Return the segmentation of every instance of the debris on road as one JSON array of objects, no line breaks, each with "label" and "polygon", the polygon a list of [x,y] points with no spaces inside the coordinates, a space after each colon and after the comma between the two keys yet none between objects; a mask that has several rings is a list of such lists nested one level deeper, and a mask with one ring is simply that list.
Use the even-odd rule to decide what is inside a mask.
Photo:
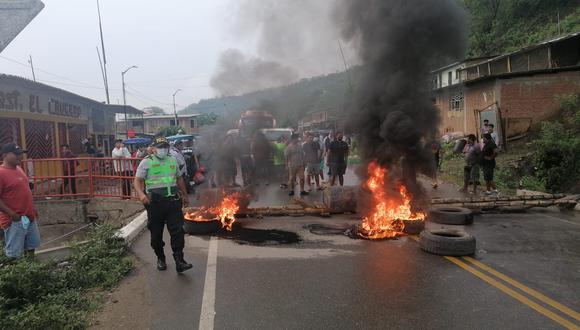
[{"label": "debris on road", "polygon": [[425,230],[421,232],[419,241],[421,249],[429,253],[446,256],[463,256],[475,254],[476,248],[476,238],[462,231],[446,229],[440,229],[438,230]]},{"label": "debris on road", "polygon": [[473,213],[470,209],[459,207],[444,206],[442,207],[433,207],[428,210],[428,215],[427,219],[430,221],[441,224],[454,225],[469,225],[473,223]]}]

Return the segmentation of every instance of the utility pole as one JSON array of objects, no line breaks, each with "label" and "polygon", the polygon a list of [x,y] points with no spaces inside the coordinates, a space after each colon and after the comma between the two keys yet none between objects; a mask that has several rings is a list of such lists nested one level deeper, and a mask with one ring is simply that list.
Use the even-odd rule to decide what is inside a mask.
[{"label": "utility pole", "polygon": [[178,118],[177,114],[176,109],[175,95],[180,91],[181,91],[181,89],[177,89],[173,94],[173,104],[175,120],[175,126],[178,127]]},{"label": "utility pole", "polygon": [[33,81],[36,82],[35,75],[35,74],[32,58],[30,54],[29,56],[29,61],[28,61],[31,67],[32,74],[33,78]]},{"label": "utility pole", "polygon": [[122,86],[124,111],[125,129],[126,133],[126,137],[127,139],[129,138],[128,133],[128,122],[127,113],[126,100],[125,81],[124,77],[127,72],[131,69],[134,68],[139,68],[136,66],[132,66],[123,71],[122,74]]},{"label": "utility pole", "polygon": [[352,84],[351,78],[350,76],[350,72],[348,71],[348,67],[346,62],[342,47],[340,40],[341,39],[336,40],[338,41],[339,49],[341,54],[345,69],[345,72],[347,75],[349,86],[352,92],[353,85],[352,87]]},{"label": "utility pole", "polygon": [[[104,41],[102,27],[100,10],[99,1],[97,0],[98,17],[100,34],[101,44],[103,59],[102,69],[104,80],[104,85],[106,93],[107,103],[108,104],[110,104],[110,99],[108,85],[108,81],[106,65],[106,59]],[[99,55],[99,59],[100,61],[100,57]]]},{"label": "utility pole", "polygon": [[561,34],[560,23],[560,14],[559,9],[558,7],[557,14],[557,22],[558,32],[558,36],[562,35]]}]

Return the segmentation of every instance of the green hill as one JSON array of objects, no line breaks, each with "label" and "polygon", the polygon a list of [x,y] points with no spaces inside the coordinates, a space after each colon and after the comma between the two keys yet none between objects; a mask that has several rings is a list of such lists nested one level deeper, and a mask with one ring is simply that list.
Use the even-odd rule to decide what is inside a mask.
[{"label": "green hill", "polygon": [[564,34],[580,31],[580,1],[574,0],[459,0],[467,10],[471,17],[468,56],[473,57],[502,54]]},{"label": "green hill", "polygon": [[360,68],[354,68],[349,70],[348,74],[344,72],[304,79],[291,85],[258,91],[238,96],[232,96],[207,99],[190,105],[180,112],[185,114],[190,113],[215,113],[223,117],[233,120],[238,117],[241,112],[250,108],[255,108],[273,113],[277,119],[279,127],[295,126],[300,119],[310,112],[315,111],[329,111],[335,114],[340,114],[344,108],[349,94],[349,75],[354,82],[360,74]]},{"label": "green hill", "polygon": [[[578,0],[458,0],[467,10],[471,17],[468,50],[468,57],[475,57],[506,53],[563,34],[580,31],[580,6]],[[278,120],[279,126],[296,126],[298,120],[310,112],[327,110],[336,115],[341,114],[352,91],[349,86],[349,75],[355,89],[362,68],[352,68],[349,73],[337,73],[302,80],[288,86],[257,91],[239,96],[221,97],[203,100],[188,106],[180,113],[215,113],[233,122],[241,112],[250,108],[260,108],[272,112]],[[558,14],[561,19],[558,25]]]}]

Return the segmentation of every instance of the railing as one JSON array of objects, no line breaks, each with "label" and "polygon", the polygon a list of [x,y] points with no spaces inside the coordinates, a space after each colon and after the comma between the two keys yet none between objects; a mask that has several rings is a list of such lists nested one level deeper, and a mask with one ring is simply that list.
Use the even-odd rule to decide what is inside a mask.
[{"label": "railing", "polygon": [[34,198],[38,199],[112,197],[128,199],[136,198],[132,183],[136,169],[141,159],[133,158],[120,159],[116,158],[55,158],[51,159],[28,159],[23,161],[21,166],[28,176]]}]

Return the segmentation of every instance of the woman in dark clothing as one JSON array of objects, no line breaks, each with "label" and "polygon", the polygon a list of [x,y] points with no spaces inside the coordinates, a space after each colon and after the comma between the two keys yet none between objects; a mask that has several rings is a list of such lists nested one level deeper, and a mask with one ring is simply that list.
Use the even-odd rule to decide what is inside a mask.
[{"label": "woman in dark clothing", "polygon": [[483,158],[481,163],[486,184],[486,195],[499,194],[496,185],[494,181],[494,170],[496,166],[496,162],[495,159],[498,153],[497,146],[493,140],[491,134],[487,133],[483,135],[483,139],[484,145],[482,150],[482,154]]}]

